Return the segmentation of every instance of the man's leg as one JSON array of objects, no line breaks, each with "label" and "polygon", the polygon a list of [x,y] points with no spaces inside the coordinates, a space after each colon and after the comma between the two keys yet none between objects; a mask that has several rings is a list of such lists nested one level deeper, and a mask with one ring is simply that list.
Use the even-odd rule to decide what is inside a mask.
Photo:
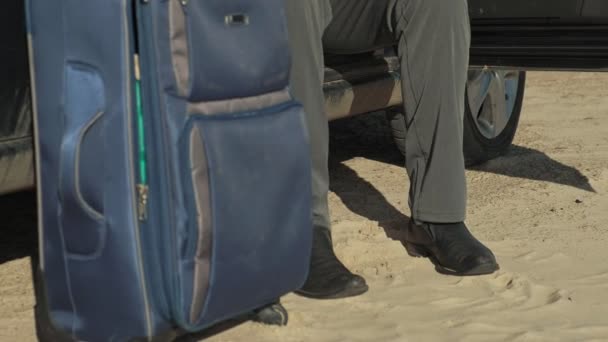
[{"label": "man's leg", "polygon": [[329,138],[327,118],[324,109],[324,97],[322,87],[324,70],[323,51],[321,41],[323,33],[331,16],[331,10],[326,0],[286,0],[286,9],[292,57],[291,88],[295,98],[304,105],[308,130],[310,138],[312,165],[313,209],[313,246],[309,276],[302,289],[296,292],[302,295],[317,298],[341,298],[361,294],[367,290],[367,286],[363,278],[353,274],[338,260],[334,253],[331,240],[328,204],[329,179],[328,166],[328,152]]},{"label": "man's leg", "polygon": [[[466,0],[330,0],[334,16],[324,38],[326,49],[339,52],[358,51],[386,45],[390,41],[397,42],[401,63],[402,87],[406,120],[406,165],[411,184],[409,199],[413,219],[407,229],[406,245],[410,254],[430,257],[443,271],[458,274],[475,274],[490,273],[498,268],[491,252],[471,235],[464,224],[466,205],[466,184],[462,146],[464,104],[470,40],[470,26]],[[366,30],[367,34],[356,32]]]},{"label": "man's leg", "polygon": [[466,0],[413,0],[405,1],[397,0],[390,14],[398,43],[404,85],[403,90],[407,131],[406,139],[407,167],[411,182],[410,203],[413,217],[416,221],[449,223],[464,221],[466,209],[466,185],[463,150],[463,120],[466,79],[469,59],[470,31]]},{"label": "man's leg", "polygon": [[413,218],[418,221],[435,222],[458,222],[464,220],[466,204],[466,183],[464,173],[464,159],[462,151],[462,138],[466,75],[468,69],[469,25],[466,0],[330,0],[335,17],[327,29],[324,39],[326,50],[344,52],[362,50],[398,43],[403,87],[402,87],[407,124],[406,147],[406,164],[411,184],[409,199]]},{"label": "man's leg", "polygon": [[410,255],[430,257],[441,272],[459,275],[474,275],[491,273],[499,269],[493,253],[471,234],[464,223],[466,211],[466,183],[463,150],[463,123],[465,92],[469,59],[470,35],[470,25],[466,0],[396,0],[389,15],[393,21],[392,26],[398,40],[404,86],[403,93],[405,105],[407,133],[406,138],[407,167],[411,182],[410,203],[413,218],[407,229],[406,246]]}]

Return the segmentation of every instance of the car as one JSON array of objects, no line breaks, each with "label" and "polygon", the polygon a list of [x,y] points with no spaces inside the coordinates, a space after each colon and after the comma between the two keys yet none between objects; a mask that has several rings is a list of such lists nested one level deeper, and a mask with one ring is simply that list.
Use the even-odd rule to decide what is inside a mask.
[{"label": "car", "polygon": [[0,13],[0,194],[17,191],[34,185],[34,166],[32,145],[32,116],[30,94],[28,66],[28,58],[23,4],[24,0],[9,0],[2,3]]},{"label": "car", "polygon": [[[469,0],[469,11],[472,28],[472,37],[464,123],[464,152],[466,164],[470,166],[484,162],[504,154],[511,145],[516,132],[524,98],[526,75],[526,70],[566,70],[599,71],[608,70],[608,0]],[[402,113],[399,68],[394,49],[388,49],[350,56],[327,56],[325,79],[326,108],[330,120],[371,112],[386,111],[397,147],[405,154],[405,121]]]},{"label": "car", "polygon": [[[467,165],[474,165],[499,156],[507,151],[516,133],[524,97],[526,70],[580,70],[593,71],[608,70],[608,0],[468,0],[472,29],[471,64],[468,80],[464,121],[464,149]],[[27,44],[24,14],[24,0],[4,0],[0,14],[0,194],[34,187],[34,169],[32,141],[32,104],[30,96]],[[390,48],[362,54],[327,56],[324,89],[328,121],[371,112],[386,111],[395,142],[401,151],[405,151],[405,123],[401,108],[399,67],[394,49]]]}]

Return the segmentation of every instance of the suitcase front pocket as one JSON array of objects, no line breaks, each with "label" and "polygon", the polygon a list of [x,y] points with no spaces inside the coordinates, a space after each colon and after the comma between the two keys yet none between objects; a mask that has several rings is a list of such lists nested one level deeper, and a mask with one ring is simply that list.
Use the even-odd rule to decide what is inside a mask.
[{"label": "suitcase front pocket", "polygon": [[244,308],[251,310],[271,302],[301,286],[306,276],[310,252],[311,218],[310,205],[311,197],[309,148],[303,125],[301,107],[292,103],[274,107],[263,113],[258,112],[211,116],[192,116],[183,140],[183,179],[187,180],[186,201],[189,205],[189,231],[180,266],[180,280],[183,301],[178,309],[181,313],[180,323],[189,328],[196,329],[242,313]]},{"label": "suitcase front pocket", "polygon": [[173,69],[171,73],[165,73],[164,87],[170,92],[191,102],[213,101],[225,99],[255,96],[280,90],[287,86],[290,65],[286,29],[283,16],[278,13],[283,6],[283,0],[265,0],[261,1],[239,0],[235,1],[215,0],[192,0],[188,1],[166,0],[166,4],[168,33],[166,33],[168,48],[160,50],[161,55],[170,51],[169,59]]}]

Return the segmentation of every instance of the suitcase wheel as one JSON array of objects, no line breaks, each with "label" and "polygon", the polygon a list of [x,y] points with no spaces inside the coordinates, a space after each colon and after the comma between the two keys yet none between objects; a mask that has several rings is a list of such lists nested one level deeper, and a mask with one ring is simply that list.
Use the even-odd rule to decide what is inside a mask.
[{"label": "suitcase wheel", "polygon": [[280,303],[277,303],[264,307],[254,312],[253,321],[264,324],[268,325],[283,326],[287,325],[288,321],[288,313],[286,309]]}]

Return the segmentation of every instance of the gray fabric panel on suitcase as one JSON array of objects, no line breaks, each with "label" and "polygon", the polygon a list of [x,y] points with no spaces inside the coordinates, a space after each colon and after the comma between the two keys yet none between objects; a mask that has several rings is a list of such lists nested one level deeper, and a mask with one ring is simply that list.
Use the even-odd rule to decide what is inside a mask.
[{"label": "gray fabric panel on suitcase", "polygon": [[209,279],[211,255],[211,243],[212,239],[210,191],[209,176],[207,158],[201,133],[199,127],[194,127],[190,134],[190,158],[192,178],[192,182],[194,186],[194,192],[198,229],[198,238],[195,257],[193,293],[193,302],[190,314],[190,321],[193,322],[200,316],[202,310],[209,286],[208,281],[201,281],[201,279]]},{"label": "gray fabric panel on suitcase", "polygon": [[218,101],[213,101],[194,103],[188,103],[188,115],[199,114],[211,115],[218,114],[223,114],[250,111],[256,111],[271,107],[290,101],[291,99],[288,89],[283,89],[283,90],[257,96]]},{"label": "gray fabric panel on suitcase", "polygon": [[178,1],[169,1],[169,30],[171,46],[171,50],[173,69],[175,75],[177,92],[180,97],[187,97],[190,77],[189,62],[189,49],[186,30],[186,21],[182,6]]}]

